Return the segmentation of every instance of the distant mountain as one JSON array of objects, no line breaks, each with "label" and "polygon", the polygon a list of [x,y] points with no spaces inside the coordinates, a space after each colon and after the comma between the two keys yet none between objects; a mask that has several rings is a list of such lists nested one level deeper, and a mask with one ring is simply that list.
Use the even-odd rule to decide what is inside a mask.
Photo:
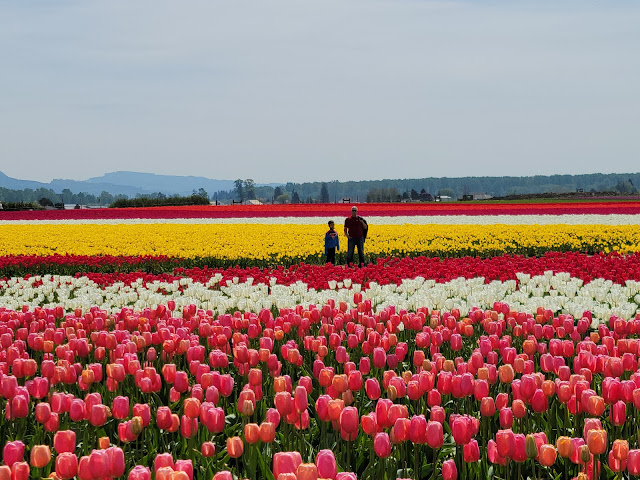
[{"label": "distant mountain", "polygon": [[0,187],[15,190],[32,189],[45,188],[49,188],[49,184],[33,181],[16,179],[11,177],[9,177],[2,172],[0,172]]},{"label": "distant mountain", "polygon": [[212,193],[223,190],[230,190],[234,188],[234,181],[230,180],[222,180],[210,179],[205,177],[185,176],[161,175],[137,172],[118,171],[116,172],[108,173],[100,177],[89,178],[86,182],[100,184],[108,184],[120,186],[136,187],[145,190],[145,193],[160,192],[168,194],[190,195],[194,189],[204,188],[207,192]]},{"label": "distant mountain", "polygon": [[[149,173],[118,171],[85,180],[55,179],[48,183],[16,179],[8,176],[0,171],[0,188],[15,190],[31,189],[36,190],[41,188],[50,189],[57,193],[61,193],[63,189],[68,189],[75,193],[83,192],[94,195],[99,195],[105,191],[113,195],[126,195],[130,197],[134,197],[139,194],[150,194],[156,192],[161,192],[166,195],[191,195],[193,191],[203,188],[211,195],[219,191],[225,191],[234,189],[234,181],[210,179],[205,177],[186,176],[158,175]],[[267,186],[266,184],[256,184],[256,186]],[[274,186],[279,184],[269,184],[268,186]]]}]

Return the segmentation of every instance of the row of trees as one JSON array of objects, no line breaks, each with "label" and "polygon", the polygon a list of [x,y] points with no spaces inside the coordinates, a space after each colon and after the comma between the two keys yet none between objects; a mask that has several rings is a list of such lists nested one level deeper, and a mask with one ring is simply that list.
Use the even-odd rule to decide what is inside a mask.
[{"label": "row of trees", "polygon": [[[229,191],[219,191],[210,196],[204,188],[194,189],[192,195],[223,203],[235,201],[259,200],[264,203],[324,203],[339,202],[346,198],[355,201],[381,202],[406,200],[419,201],[431,201],[433,194],[455,198],[480,193],[496,197],[502,196],[547,193],[570,193],[579,190],[586,192],[614,192],[624,195],[634,195],[638,193],[636,185],[640,184],[640,174],[621,175],[611,174],[590,174],[525,177],[476,177],[406,180],[392,180],[349,182],[315,182],[299,184],[290,182],[286,184],[257,186],[253,179],[239,179],[234,182],[235,188]],[[127,195],[113,195],[104,190],[99,196],[83,192],[74,193],[67,188],[58,193],[46,188],[15,190],[0,187],[0,202],[30,204],[35,202],[45,206],[66,204],[81,205],[109,206],[118,200],[129,199]],[[146,195],[137,195],[135,199],[160,199],[175,198],[159,192]]]},{"label": "row of trees", "polygon": [[120,198],[127,198],[127,195],[113,195],[108,192],[104,191],[98,196],[82,192],[78,193],[74,193],[67,189],[62,190],[62,192],[57,193],[50,189],[41,188],[37,189],[31,189],[15,190],[0,187],[0,201],[4,203],[20,203],[27,204],[36,202],[45,206],[59,204],[68,204],[95,205],[108,206],[116,200]]}]

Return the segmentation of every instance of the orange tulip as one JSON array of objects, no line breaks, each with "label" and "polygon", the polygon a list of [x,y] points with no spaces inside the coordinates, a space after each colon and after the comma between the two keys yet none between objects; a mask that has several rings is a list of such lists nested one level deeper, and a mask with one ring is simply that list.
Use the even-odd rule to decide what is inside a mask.
[{"label": "orange tulip", "polygon": [[629,445],[627,440],[617,439],[613,443],[612,450],[614,458],[618,460],[623,461],[627,460],[629,449]]},{"label": "orange tulip", "polygon": [[275,439],[275,425],[270,422],[263,422],[259,428],[259,434],[260,440],[264,443],[272,443]]},{"label": "orange tulip", "polygon": [[589,430],[587,437],[587,445],[590,452],[594,455],[599,455],[605,452],[607,447],[607,434],[606,430]]},{"label": "orange tulip", "polygon": [[570,458],[572,451],[572,442],[570,437],[562,436],[557,439],[556,444],[557,450],[559,455],[564,458]]},{"label": "orange tulip", "polygon": [[247,423],[244,428],[244,433],[245,439],[248,444],[255,444],[260,440],[259,435],[259,426],[255,423]]},{"label": "orange tulip", "polygon": [[346,374],[342,374],[340,375],[335,375],[332,380],[332,385],[335,390],[339,393],[342,393],[347,390],[348,386],[348,379]]},{"label": "orange tulip", "polygon": [[547,467],[551,466],[555,462],[557,455],[556,449],[553,445],[549,444],[544,444],[540,446],[539,453],[539,460],[540,464]]},{"label": "orange tulip", "polygon": [[596,395],[592,395],[587,402],[587,410],[590,415],[596,417],[600,417],[604,412],[605,406],[604,402],[604,398]]},{"label": "orange tulip", "polygon": [[344,401],[341,399],[336,399],[328,401],[328,409],[329,419],[336,422],[339,418],[341,413],[344,408]]},{"label": "orange tulip", "polygon": [[227,452],[230,457],[234,458],[238,458],[242,456],[244,448],[244,446],[241,438],[237,436],[227,438]]},{"label": "orange tulip", "polygon": [[109,448],[110,444],[110,440],[109,437],[101,437],[98,439],[98,443],[99,449],[105,449]]},{"label": "orange tulip", "polygon": [[499,379],[501,383],[511,383],[514,378],[514,370],[512,366],[508,364],[502,365],[498,368],[498,373]]},{"label": "orange tulip", "polygon": [[546,397],[550,397],[554,395],[556,391],[556,385],[554,381],[550,380],[545,380],[542,384],[541,388],[543,392]]},{"label": "orange tulip", "polygon": [[281,392],[285,392],[286,390],[286,381],[284,377],[280,376],[274,378],[274,392],[276,393]]},{"label": "orange tulip", "polygon": [[199,399],[192,397],[190,397],[185,399],[183,403],[184,409],[184,414],[189,418],[198,418],[200,412],[200,408],[201,404]]},{"label": "orange tulip", "polygon": [[313,463],[303,463],[298,466],[296,474],[296,480],[318,480],[318,473],[316,465]]},{"label": "orange tulip", "polygon": [[158,480],[171,480],[171,477],[174,472],[173,468],[169,466],[163,466],[165,467],[160,467],[155,473],[155,479]]},{"label": "orange tulip", "polygon": [[42,468],[46,466],[51,460],[51,453],[49,445],[36,445],[32,447],[30,455],[30,463],[32,467],[38,468]]}]

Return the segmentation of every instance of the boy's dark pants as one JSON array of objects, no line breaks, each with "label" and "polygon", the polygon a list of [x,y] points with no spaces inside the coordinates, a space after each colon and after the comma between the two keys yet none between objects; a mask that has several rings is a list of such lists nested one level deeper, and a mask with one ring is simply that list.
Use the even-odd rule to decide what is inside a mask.
[{"label": "boy's dark pants", "polygon": [[335,256],[336,248],[334,247],[332,248],[328,248],[327,251],[327,263],[331,263],[331,264],[335,265]]}]

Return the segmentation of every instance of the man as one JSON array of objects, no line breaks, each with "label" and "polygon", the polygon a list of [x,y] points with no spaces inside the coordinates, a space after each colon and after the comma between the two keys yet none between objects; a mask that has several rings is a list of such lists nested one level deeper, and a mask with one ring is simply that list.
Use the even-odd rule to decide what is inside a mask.
[{"label": "man", "polygon": [[364,231],[367,227],[367,225],[363,219],[357,215],[358,210],[356,206],[353,206],[351,210],[351,216],[345,219],[344,226],[344,233],[348,240],[347,260],[346,258],[347,265],[353,262],[354,250],[357,245],[358,248],[359,266],[362,267],[364,263]]}]

